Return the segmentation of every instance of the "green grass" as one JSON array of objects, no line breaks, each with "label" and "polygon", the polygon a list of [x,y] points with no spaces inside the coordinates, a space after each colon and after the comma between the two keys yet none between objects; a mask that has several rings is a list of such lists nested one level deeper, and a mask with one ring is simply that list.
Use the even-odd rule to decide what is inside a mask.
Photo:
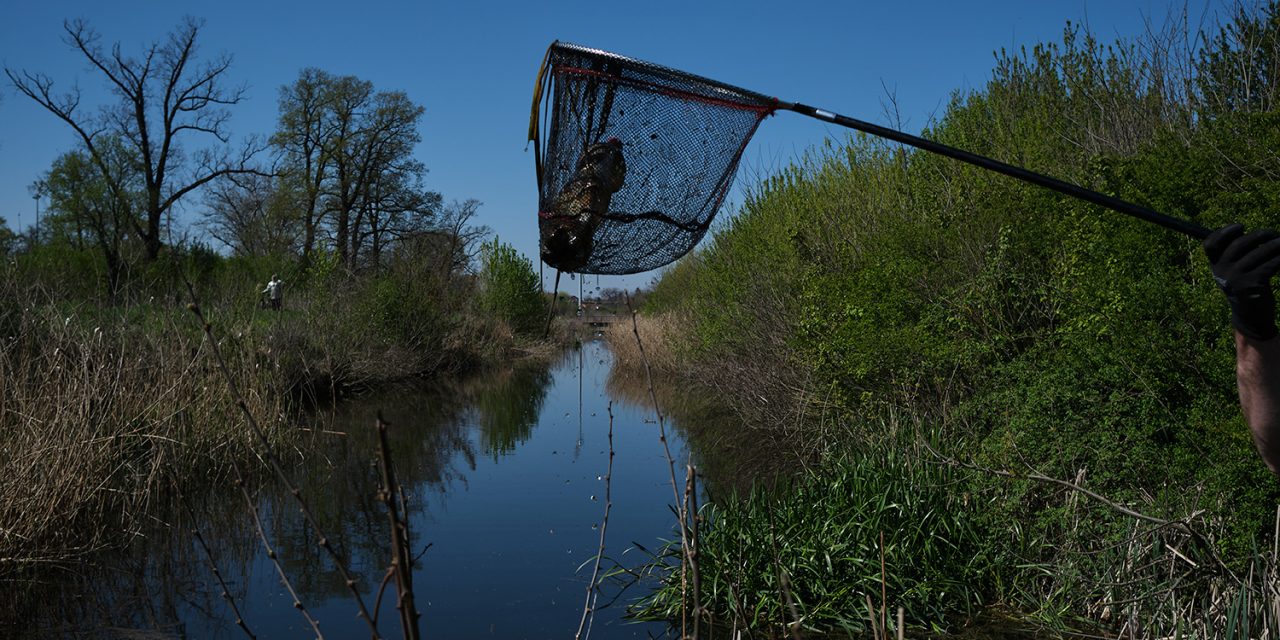
[{"label": "green grass", "polygon": [[[747,496],[722,500],[704,507],[698,549],[702,604],[714,626],[785,631],[785,626],[797,621],[790,611],[793,605],[803,628],[814,633],[841,629],[865,630],[867,596],[879,609],[883,587],[890,612],[901,606],[912,624],[939,630],[972,612],[989,596],[991,571],[981,549],[984,536],[977,511],[961,489],[965,479],[952,468],[907,457],[897,447],[880,446],[850,453],[823,467],[771,488],[758,487]],[[683,600],[678,548],[671,547],[655,568],[662,577],[662,587],[638,604],[633,613],[643,618],[679,620],[683,607],[693,607]]]}]

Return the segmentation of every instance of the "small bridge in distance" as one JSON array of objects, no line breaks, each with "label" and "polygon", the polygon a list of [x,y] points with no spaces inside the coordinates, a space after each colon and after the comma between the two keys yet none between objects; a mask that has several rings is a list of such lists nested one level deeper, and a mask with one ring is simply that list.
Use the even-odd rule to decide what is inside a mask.
[{"label": "small bridge in distance", "polygon": [[602,327],[617,323],[624,322],[629,320],[629,316],[624,314],[602,313],[585,313],[580,316],[570,316],[565,319],[572,324],[576,324],[584,326]]}]

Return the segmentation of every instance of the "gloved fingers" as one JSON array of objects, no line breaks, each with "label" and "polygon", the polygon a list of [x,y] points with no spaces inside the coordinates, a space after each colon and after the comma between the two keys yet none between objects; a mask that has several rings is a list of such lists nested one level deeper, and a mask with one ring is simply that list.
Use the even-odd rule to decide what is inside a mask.
[{"label": "gloved fingers", "polygon": [[1236,239],[1243,234],[1244,226],[1238,223],[1233,223],[1222,227],[1212,232],[1209,236],[1205,238],[1202,244],[1210,263],[1216,263],[1222,255],[1223,251]]},{"label": "gloved fingers", "polygon": [[1257,246],[1239,259],[1236,263],[1237,269],[1241,272],[1252,272],[1258,274],[1263,274],[1268,278],[1276,273],[1276,267],[1264,268],[1280,257],[1280,238],[1274,238]]},{"label": "gloved fingers", "polygon": [[1271,259],[1261,264],[1255,271],[1260,274],[1265,274],[1265,278],[1267,282],[1280,270],[1280,255],[1274,255]]},{"label": "gloved fingers", "polygon": [[1261,229],[1249,233],[1231,242],[1221,254],[1219,261],[1230,263],[1235,263],[1259,246],[1280,236],[1275,231],[1268,229]]}]

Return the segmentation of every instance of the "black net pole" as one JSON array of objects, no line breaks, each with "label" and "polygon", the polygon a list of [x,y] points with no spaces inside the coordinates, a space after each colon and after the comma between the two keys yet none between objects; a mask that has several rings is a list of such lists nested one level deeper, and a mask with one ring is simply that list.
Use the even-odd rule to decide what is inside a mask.
[{"label": "black net pole", "polygon": [[842,126],[939,154],[1031,183],[1156,224],[1200,240],[1204,239],[1212,232],[1203,226],[1177,218],[1060,180],[1019,167],[885,127],[877,125],[799,103],[779,103],[778,107]]}]

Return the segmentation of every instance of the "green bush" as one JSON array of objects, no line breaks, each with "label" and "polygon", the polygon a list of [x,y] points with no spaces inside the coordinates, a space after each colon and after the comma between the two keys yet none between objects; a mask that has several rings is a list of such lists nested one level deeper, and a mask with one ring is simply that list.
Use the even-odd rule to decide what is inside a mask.
[{"label": "green bush", "polygon": [[494,238],[492,242],[485,244],[482,249],[478,307],[484,313],[506,322],[517,332],[531,333],[540,329],[540,319],[544,311],[538,275],[531,262],[512,247]]},{"label": "green bush", "polygon": [[[1234,570],[1245,567],[1257,541],[1269,547],[1279,487],[1254,452],[1236,397],[1229,312],[1196,241],[1119,214],[937,156],[854,137],[811,153],[755,190],[733,220],[719,229],[695,258],[669,271],[653,293],[654,306],[687,314],[695,330],[684,346],[695,373],[726,363],[759,362],[803,385],[770,386],[764,377],[702,377],[721,391],[793,406],[802,424],[761,423],[753,426],[795,434],[795,451],[838,451],[879,441],[876,425],[890,414],[938,425],[958,457],[989,467],[1085,481],[1090,490],[1169,520],[1194,517],[1210,545]],[[1280,96],[1273,88],[1280,51],[1280,4],[1270,3],[1224,27],[1222,38],[1207,37],[1202,63],[1181,78],[1150,43],[1102,45],[1070,26],[1061,42],[999,55],[991,82],[979,90],[957,95],[926,136],[1084,185],[1212,228],[1237,220],[1251,227],[1280,225]],[[1060,490],[990,475],[978,481],[988,495],[983,517],[994,523],[1026,522],[987,542],[986,549],[1005,562],[995,581],[1006,586],[1069,565],[1080,571],[1069,606],[1078,612],[1091,585],[1104,580],[1105,563],[1065,557],[1063,550],[1119,544],[1132,536],[1130,520],[1100,517],[1088,527],[1068,526],[1060,509]],[[821,511],[824,498],[798,490],[789,494]],[[1030,597],[1023,607],[1049,606]]]}]

